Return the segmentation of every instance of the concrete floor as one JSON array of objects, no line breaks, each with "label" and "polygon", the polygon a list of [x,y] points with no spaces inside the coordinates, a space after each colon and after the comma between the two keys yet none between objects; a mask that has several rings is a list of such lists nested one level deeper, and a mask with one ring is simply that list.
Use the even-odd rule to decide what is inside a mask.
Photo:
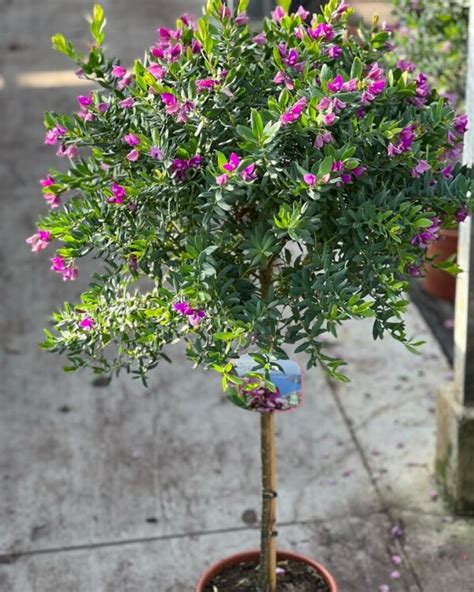
[{"label": "concrete floor", "polygon": [[[216,377],[190,368],[177,348],[174,363],[155,373],[148,390],[125,377],[101,387],[87,374],[63,374],[60,360],[37,349],[42,329],[51,311],[66,299],[75,299],[85,280],[67,286],[49,272],[48,253],[33,257],[24,242],[44,208],[37,181],[54,161],[51,150],[43,145],[42,113],[47,109],[69,111],[75,107],[75,78],[62,73],[71,65],[49,48],[49,36],[59,30],[79,44],[86,38],[83,18],[92,3],[81,0],[0,0],[0,33],[2,138],[0,163],[2,202],[1,308],[2,368],[0,399],[0,592],[190,592],[201,570],[214,559],[258,544],[257,518],[259,505],[258,416],[236,409],[222,397]],[[305,408],[278,419],[278,442],[280,546],[299,550],[319,559],[333,571],[343,592],[377,592],[381,584],[390,584],[390,592],[474,592],[474,522],[454,518],[435,489],[431,473],[434,445],[434,396],[439,385],[450,378],[450,368],[417,310],[409,310],[410,329],[427,342],[420,357],[413,356],[390,339],[374,345],[367,323],[348,324],[331,348],[350,360],[351,385],[331,384],[318,369],[305,376]],[[108,37],[111,51],[120,53],[127,64],[153,39],[156,26],[171,23],[181,11],[198,12],[199,2],[150,0],[108,0],[103,2],[109,20]],[[395,539],[389,532],[394,525],[400,525],[404,536]],[[403,558],[398,569],[390,561],[394,552]],[[400,580],[389,579],[394,568],[401,572]]]}]

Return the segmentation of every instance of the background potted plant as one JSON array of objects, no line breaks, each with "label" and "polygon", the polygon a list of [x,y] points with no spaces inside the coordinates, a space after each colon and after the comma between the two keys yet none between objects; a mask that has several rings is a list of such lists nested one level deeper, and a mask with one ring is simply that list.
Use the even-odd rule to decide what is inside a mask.
[{"label": "background potted plant", "polygon": [[[412,70],[417,69],[420,77],[426,76],[426,92],[429,92],[428,84],[434,84],[439,92],[449,100],[460,114],[463,110],[466,85],[468,29],[469,25],[469,0],[456,0],[448,2],[441,0],[416,1],[410,0],[393,0],[398,24],[395,31],[396,53],[400,58],[398,63],[402,68]],[[455,290],[455,276],[445,270],[451,268],[457,253],[458,237],[457,227],[441,229],[440,239],[428,246],[428,258],[433,260],[434,264],[426,263],[423,284],[424,289],[432,295],[454,302]],[[462,159],[461,145],[453,146],[446,167]],[[465,121],[461,118],[458,124],[462,131],[465,127]]]},{"label": "background potted plant", "polygon": [[[183,339],[189,360],[219,373],[233,403],[261,413],[263,476],[262,537],[259,575],[250,585],[264,592],[276,591],[274,412],[299,405],[299,373],[287,366],[285,345],[306,354],[309,367],[320,364],[336,379],[348,380],[339,369],[344,362],[325,354],[322,337],[350,318],[371,317],[376,340],[387,332],[413,350],[418,344],[407,336],[403,319],[408,275],[417,275],[426,257],[426,247],[437,238],[441,226],[453,224],[466,210],[472,182],[459,163],[446,175],[444,157],[463,138],[451,107],[433,91],[420,97],[421,82],[408,71],[385,69],[379,65],[390,45],[390,33],[376,27],[355,39],[347,34],[348,5],[331,0],[321,14],[310,17],[303,8],[290,16],[279,6],[257,34],[248,30],[247,0],[241,0],[234,12],[219,0],[208,0],[203,17],[196,22],[186,15],[179,19],[175,30],[159,28],[157,40],[130,72],[103,52],[105,18],[101,6],[95,5],[90,26],[94,43],[85,56],[60,34],[53,36],[54,47],[79,63],[78,75],[98,82],[97,89],[78,97],[79,111],[72,116],[47,113],[45,143],[56,146],[58,156],[70,159],[67,172],[51,170],[41,183],[50,212],[39,220],[37,232],[27,240],[35,253],[56,244],[50,267],[66,281],[77,279],[79,259],[92,254],[101,266],[77,305],[68,304],[54,315],[54,331],[46,330],[45,349],[68,355],[70,371],[89,366],[97,373],[118,373],[122,368],[146,382],[147,373],[165,358],[165,345]],[[332,577],[321,567],[310,560],[320,590],[337,590]],[[197,590],[203,590],[224,566],[218,565],[199,582]],[[290,374],[297,385],[287,397],[281,383]],[[282,574],[278,590],[285,590]]]}]

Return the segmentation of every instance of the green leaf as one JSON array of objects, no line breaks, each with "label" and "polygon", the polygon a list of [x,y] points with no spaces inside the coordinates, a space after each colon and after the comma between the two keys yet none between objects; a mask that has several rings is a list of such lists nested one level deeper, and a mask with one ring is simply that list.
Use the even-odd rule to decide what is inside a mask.
[{"label": "green leaf", "polygon": [[104,30],[106,22],[103,9],[100,4],[95,4],[93,8],[91,21],[90,28],[91,34],[97,46],[100,47],[103,43],[105,38],[105,34]]},{"label": "green leaf", "polygon": [[72,43],[67,41],[63,34],[58,33],[53,35],[51,39],[52,40],[52,44],[55,50],[66,55],[72,59],[76,59],[76,55],[74,47]]},{"label": "green leaf", "polygon": [[318,175],[321,177],[331,172],[333,162],[333,158],[330,156],[326,156],[323,160],[320,165],[318,171]]}]

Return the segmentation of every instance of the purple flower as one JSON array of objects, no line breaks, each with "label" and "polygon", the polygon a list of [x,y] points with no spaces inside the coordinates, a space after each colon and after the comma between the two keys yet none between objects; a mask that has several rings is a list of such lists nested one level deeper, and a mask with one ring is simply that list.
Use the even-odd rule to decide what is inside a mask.
[{"label": "purple flower", "polygon": [[339,17],[346,12],[349,8],[349,4],[343,0],[341,2],[332,15],[332,18],[336,18]]},{"label": "purple flower", "polygon": [[399,68],[403,71],[408,71],[409,73],[413,73],[415,69],[415,66],[411,61],[403,59],[399,59],[397,63],[397,67]]},{"label": "purple flower", "polygon": [[206,91],[206,90],[210,91],[214,89],[214,88],[218,83],[218,81],[213,79],[200,79],[195,81],[197,91],[200,92]]},{"label": "purple flower", "polygon": [[453,122],[455,130],[460,134],[462,135],[466,133],[468,124],[468,119],[466,114],[464,114],[456,117]]},{"label": "purple flower", "polygon": [[273,79],[273,83],[280,84],[284,83],[286,87],[291,91],[294,87],[293,81],[290,76],[289,76],[284,72],[281,71],[277,73]]},{"label": "purple flower", "polygon": [[237,154],[233,152],[230,156],[228,160],[222,167],[225,171],[230,172],[231,172],[235,171],[238,167],[240,163],[240,159],[238,155]]},{"label": "purple flower", "polygon": [[336,97],[332,100],[332,106],[334,111],[337,113],[339,112],[346,107],[346,103]]},{"label": "purple flower", "polygon": [[327,87],[330,92],[338,92],[342,89],[344,81],[341,75],[337,75],[332,81],[328,83]]},{"label": "purple flower", "polygon": [[336,116],[334,113],[329,113],[323,116],[323,121],[325,125],[331,125],[334,123]]},{"label": "purple flower", "polygon": [[308,29],[308,34],[314,39],[323,38],[324,40],[331,41],[334,37],[335,33],[331,25],[324,23],[320,23],[314,28]]},{"label": "purple flower", "polygon": [[376,96],[381,93],[384,89],[386,84],[386,80],[385,79],[381,79],[373,82],[374,83],[369,84],[367,88],[367,92],[374,96]]},{"label": "purple flower", "polygon": [[119,80],[117,86],[118,89],[121,90],[128,86],[132,83],[134,79],[134,75],[130,73],[130,75],[124,77],[120,79]]},{"label": "purple flower", "polygon": [[135,102],[133,98],[131,97],[127,97],[127,98],[122,100],[118,103],[121,108],[128,109],[134,106]]},{"label": "purple flower", "polygon": [[331,132],[327,131],[328,132],[321,133],[316,136],[314,144],[314,147],[317,148],[321,149],[325,144],[330,143],[334,141],[334,138]]},{"label": "purple flower", "polygon": [[267,39],[265,33],[264,34],[263,32],[256,35],[252,38],[252,41],[258,45],[264,45],[267,43]]},{"label": "purple flower", "polygon": [[358,119],[362,119],[366,116],[366,112],[364,108],[360,107],[362,108],[357,109],[356,112],[356,118]]},{"label": "purple flower", "polygon": [[403,535],[403,531],[400,525],[395,525],[391,528],[390,533],[393,538],[398,538],[402,536]]},{"label": "purple flower", "polygon": [[344,164],[342,160],[336,160],[332,165],[332,171],[335,172],[342,172],[344,168]]},{"label": "purple flower", "polygon": [[439,218],[433,216],[430,228],[426,228],[421,232],[413,237],[411,241],[411,245],[418,246],[423,249],[427,248],[429,244],[437,240],[439,236],[439,231],[441,226],[441,222]]},{"label": "purple flower", "polygon": [[401,574],[400,571],[396,570],[395,570],[390,573],[390,578],[393,580],[398,580],[401,578]]},{"label": "purple flower", "polygon": [[87,331],[93,328],[96,323],[95,322],[92,318],[86,315],[80,320],[79,325],[80,327]]},{"label": "purple flower", "polygon": [[249,17],[245,14],[247,13],[241,13],[237,15],[235,19],[235,23],[237,26],[241,26],[245,24],[249,21]]},{"label": "purple flower", "polygon": [[317,177],[316,175],[311,173],[308,173],[303,175],[304,182],[309,186],[314,186],[317,182]]},{"label": "purple flower", "polygon": [[202,158],[201,155],[195,155],[189,159],[188,164],[190,168],[196,168],[200,167],[202,162]]},{"label": "purple flower", "polygon": [[306,97],[302,97],[290,108],[281,115],[280,119],[281,125],[285,125],[293,122],[297,120],[301,115],[307,104],[307,100]]},{"label": "purple flower", "polygon": [[222,174],[218,176],[215,178],[216,182],[219,186],[223,186],[227,184],[229,180],[229,175],[227,174]]},{"label": "purple flower", "polygon": [[300,5],[298,9],[295,14],[295,15],[300,17],[302,21],[305,21],[309,15],[310,13],[309,11],[305,10],[303,6]]},{"label": "purple flower", "polygon": [[335,59],[339,58],[342,54],[342,48],[337,45],[333,45],[329,47],[328,48],[326,52],[328,56],[334,59]]},{"label": "purple flower", "polygon": [[173,309],[177,312],[184,314],[190,309],[189,304],[187,301],[181,301],[173,304]]},{"label": "purple flower", "polygon": [[104,113],[108,111],[110,107],[110,103],[104,102],[102,102],[97,104],[97,109],[100,113]]},{"label": "purple flower", "polygon": [[130,146],[136,146],[140,144],[140,138],[136,135],[132,133],[128,134],[123,137],[124,142],[128,144]]},{"label": "purple flower", "polygon": [[48,187],[55,184],[54,178],[52,176],[48,175],[45,179],[41,179],[39,182],[42,187]]},{"label": "purple flower", "polygon": [[148,153],[150,157],[156,160],[162,160],[164,157],[162,150],[158,147],[154,146],[152,146],[149,151],[149,153]]},{"label": "purple flower", "polygon": [[354,176],[358,177],[362,175],[367,169],[367,167],[362,165],[360,165],[356,167],[351,171]]},{"label": "purple flower", "polygon": [[256,165],[254,162],[243,169],[241,173],[241,176],[244,181],[249,182],[255,179],[256,175],[255,171]]},{"label": "purple flower", "polygon": [[394,565],[399,565],[402,563],[402,559],[400,555],[396,554],[395,554],[391,556],[391,560]]},{"label": "purple flower", "polygon": [[162,101],[165,106],[165,112],[169,115],[176,113],[179,109],[179,105],[178,101],[175,96],[171,93],[162,93],[160,96]]},{"label": "purple flower", "polygon": [[190,324],[192,327],[196,327],[201,323],[205,316],[205,310],[191,309],[185,314],[188,316],[188,320]]},{"label": "purple flower", "polygon": [[421,276],[421,269],[419,265],[411,264],[407,266],[407,270],[410,276],[414,277],[418,277]]},{"label": "purple flower", "polygon": [[441,172],[443,174],[444,178],[448,179],[452,177],[452,173],[453,167],[452,165],[448,165],[442,169]]},{"label": "purple flower", "polygon": [[63,278],[63,281],[73,280],[77,279],[78,275],[78,271],[76,267],[71,263],[67,264],[63,258],[59,256],[56,256],[50,259],[52,264],[50,269],[61,274]]},{"label": "purple flower", "polygon": [[323,97],[318,103],[316,109],[321,112],[326,110],[330,108],[332,105],[332,101],[331,99],[327,97]]},{"label": "purple flower", "polygon": [[44,230],[38,229],[35,234],[26,239],[26,243],[32,246],[31,250],[36,253],[46,248],[51,240],[52,236],[50,232]]},{"label": "purple flower", "polygon": [[91,105],[92,103],[92,92],[89,92],[88,95],[80,95],[76,98],[78,102],[81,107],[87,107]]},{"label": "purple flower", "polygon": [[191,43],[191,50],[193,54],[197,54],[201,52],[202,48],[202,47],[201,43],[198,40],[194,39],[193,39]]},{"label": "purple flower", "polygon": [[187,121],[187,116],[189,112],[193,109],[194,109],[195,105],[192,101],[185,101],[179,108],[178,115],[177,113],[176,121],[179,123],[183,123]]},{"label": "purple flower", "polygon": [[399,135],[399,141],[398,148],[403,152],[407,152],[411,147],[415,138],[414,127],[413,125],[409,125],[402,129]]},{"label": "purple flower", "polygon": [[134,162],[136,162],[138,159],[140,155],[139,151],[137,149],[133,149],[128,153],[126,157],[129,161]]},{"label": "purple flower", "polygon": [[384,584],[383,584],[379,586],[378,591],[379,592],[390,592],[390,589],[388,585]]},{"label": "purple flower", "polygon": [[285,11],[284,10],[281,6],[277,6],[275,10],[271,12],[271,16],[273,21],[277,23],[281,22],[281,21],[286,15]]},{"label": "purple flower", "polygon": [[371,68],[367,75],[368,78],[372,80],[378,80],[384,76],[384,73],[383,69],[379,67],[378,63],[374,63]]},{"label": "purple flower", "polygon": [[114,65],[112,68],[112,75],[116,78],[122,78],[126,75],[127,71],[123,66],[118,65]]},{"label": "purple flower", "polygon": [[77,147],[73,144],[67,147],[63,145],[60,145],[56,153],[57,157],[67,157],[71,159],[77,156]]},{"label": "purple flower", "polygon": [[48,145],[52,145],[56,144],[59,139],[67,133],[67,129],[61,126],[56,126],[49,130],[48,130],[45,136],[44,143]]},{"label": "purple flower", "polygon": [[51,193],[47,193],[43,194],[43,197],[47,203],[51,208],[51,209],[55,209],[59,207],[60,203],[60,198],[58,195]]},{"label": "purple flower", "polygon": [[431,167],[427,162],[426,160],[420,160],[416,165],[411,171],[411,175],[415,178],[419,177],[423,174],[431,169]]},{"label": "purple flower", "polygon": [[123,203],[123,199],[126,195],[126,192],[124,187],[115,182],[113,182],[111,186],[111,190],[113,194],[113,197],[109,198],[108,201],[110,203],[114,203],[119,204]]},{"label": "purple flower", "polygon": [[344,83],[342,89],[347,92],[352,92],[356,90],[357,90],[357,83],[358,83],[357,79],[354,78]]},{"label": "purple flower", "polygon": [[147,68],[148,72],[152,74],[155,78],[159,80],[163,79],[166,73],[166,71],[163,67],[158,64],[154,63],[155,64],[152,64]]},{"label": "purple flower", "polygon": [[468,209],[466,205],[467,204],[462,204],[460,208],[456,211],[455,216],[456,221],[459,223],[463,222],[468,217],[469,213]]}]

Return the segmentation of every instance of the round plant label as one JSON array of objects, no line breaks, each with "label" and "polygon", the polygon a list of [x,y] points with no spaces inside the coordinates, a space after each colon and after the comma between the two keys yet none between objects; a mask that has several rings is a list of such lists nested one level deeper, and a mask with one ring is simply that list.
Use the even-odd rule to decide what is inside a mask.
[{"label": "round plant label", "polygon": [[244,355],[234,362],[235,373],[244,379],[244,384],[229,387],[229,397],[234,404],[247,410],[259,412],[279,412],[288,411],[301,405],[303,397],[302,388],[302,370],[300,365],[292,360],[278,360],[270,372],[269,377],[276,390],[272,390],[260,379],[252,374],[257,366],[251,355]]}]

